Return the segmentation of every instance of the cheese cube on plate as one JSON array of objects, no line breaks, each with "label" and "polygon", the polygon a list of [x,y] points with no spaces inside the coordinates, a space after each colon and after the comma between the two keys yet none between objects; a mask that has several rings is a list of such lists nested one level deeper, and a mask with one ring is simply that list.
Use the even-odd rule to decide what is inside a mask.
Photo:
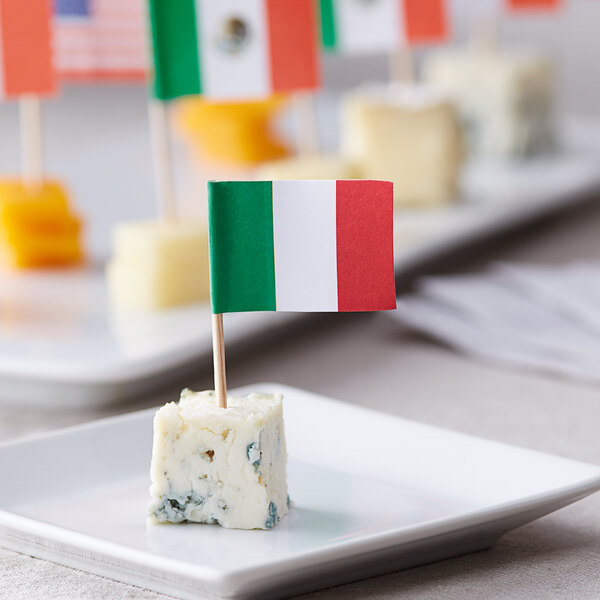
[{"label": "cheese cube on plate", "polygon": [[183,390],[179,404],[169,403],[158,410],[154,420],[154,438],[152,460],[149,514],[152,521],[177,523],[187,521],[220,525],[227,528],[252,529],[272,529],[288,511],[286,468],[287,458],[282,409],[282,396],[278,394],[252,394],[247,397],[228,397],[228,408],[219,408],[214,391],[196,392]]},{"label": "cheese cube on plate", "polygon": [[428,82],[441,88],[451,97],[458,107],[465,135],[471,152],[487,156],[506,158],[526,156],[545,150],[553,145],[553,119],[554,69],[549,59],[541,54],[520,50],[504,51],[443,50],[432,55],[425,65],[424,76]]},{"label": "cheese cube on plate", "polygon": [[54,181],[46,181],[34,186],[27,186],[19,179],[0,180],[0,258],[3,263],[15,267],[38,267],[71,265],[80,262],[83,257],[81,238],[82,223],[78,217],[71,212],[68,195],[62,185]]},{"label": "cheese cube on plate", "polygon": [[178,305],[208,300],[209,296],[208,261],[208,245],[207,230],[204,224],[190,221],[148,221],[142,222],[124,223],[117,225],[113,233],[113,257],[107,267],[107,278],[110,296],[115,305],[142,310],[160,309]]},{"label": "cheese cube on plate", "polygon": [[390,180],[394,185],[394,197],[396,205],[432,206],[448,202],[456,198],[463,155],[462,138],[457,115],[453,105],[446,97],[427,87],[393,84],[360,88],[347,94],[342,103],[341,122],[342,150],[348,160],[355,164],[360,178]]}]

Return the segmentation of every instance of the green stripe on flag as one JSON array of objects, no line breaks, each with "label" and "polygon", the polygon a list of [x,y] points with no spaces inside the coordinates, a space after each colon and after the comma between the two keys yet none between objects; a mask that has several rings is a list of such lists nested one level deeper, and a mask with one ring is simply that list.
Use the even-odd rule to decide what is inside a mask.
[{"label": "green stripe on flag", "polygon": [[321,14],[321,24],[322,42],[325,49],[334,49],[337,43],[336,36],[334,0],[320,0]]},{"label": "green stripe on flag", "polygon": [[195,0],[149,0],[151,28],[153,45],[154,75],[153,93],[156,98],[166,100],[185,95],[198,94],[202,93],[197,26]]},{"label": "green stripe on flag", "polygon": [[213,313],[256,311],[276,311],[272,186],[272,182],[209,182],[209,239],[211,300]]}]

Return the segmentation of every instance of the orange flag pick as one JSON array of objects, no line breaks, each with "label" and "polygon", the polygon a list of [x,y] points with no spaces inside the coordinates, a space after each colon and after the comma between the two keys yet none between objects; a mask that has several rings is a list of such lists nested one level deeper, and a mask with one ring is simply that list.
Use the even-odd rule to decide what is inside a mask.
[{"label": "orange flag pick", "polygon": [[508,6],[510,10],[517,11],[551,11],[559,9],[562,4],[562,0],[508,0]]},{"label": "orange flag pick", "polygon": [[56,86],[56,80],[52,62],[50,35],[50,19],[51,3],[46,0],[0,0],[0,97],[17,97],[29,94],[44,95],[54,93]]},{"label": "orange flag pick", "polygon": [[0,0],[0,97],[19,98],[21,116],[22,158],[23,179],[27,185],[37,186],[42,182],[43,172],[42,128],[40,106],[40,97],[55,92],[56,86],[56,78],[52,60],[50,22],[51,18],[51,2],[47,0]]},{"label": "orange flag pick", "polygon": [[449,32],[447,13],[445,0],[404,0],[404,11],[406,23],[406,36],[410,45],[438,43],[446,40]]}]

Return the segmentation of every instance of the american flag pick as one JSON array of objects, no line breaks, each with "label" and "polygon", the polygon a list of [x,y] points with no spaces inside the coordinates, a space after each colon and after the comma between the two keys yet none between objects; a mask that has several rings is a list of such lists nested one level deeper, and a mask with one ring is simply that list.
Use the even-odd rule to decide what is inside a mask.
[{"label": "american flag pick", "polygon": [[54,0],[53,39],[56,67],[62,78],[69,79],[99,80],[106,79],[143,79],[147,76],[149,51],[147,36],[147,0]]}]

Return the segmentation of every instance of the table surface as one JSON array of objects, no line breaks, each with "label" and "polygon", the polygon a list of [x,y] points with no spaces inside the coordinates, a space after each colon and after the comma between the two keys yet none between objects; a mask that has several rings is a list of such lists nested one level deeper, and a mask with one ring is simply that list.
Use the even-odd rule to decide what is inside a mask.
[{"label": "table surface", "polygon": [[[332,315],[306,320],[298,329],[253,340],[252,345],[235,349],[228,357],[228,375],[230,387],[261,381],[280,382],[418,421],[600,465],[600,389],[525,371],[514,371],[473,360],[401,328],[383,314],[373,315]],[[312,600],[342,597],[346,599],[423,598],[464,599],[495,598],[511,599],[600,598],[600,498],[598,494],[506,535],[490,550],[307,595]],[[600,257],[600,199],[571,213],[554,218],[517,234],[507,235],[477,254],[477,261],[466,259],[452,266],[455,271],[479,270],[495,259],[553,264],[575,259]],[[23,599],[167,598],[161,595],[51,563],[0,549],[0,598]],[[46,413],[0,408],[0,441],[164,403],[177,397],[178,389],[172,388],[114,409]],[[199,371],[194,378],[178,381],[178,387],[209,388],[213,382],[210,371]],[[0,124],[12,114],[0,111]]]}]

